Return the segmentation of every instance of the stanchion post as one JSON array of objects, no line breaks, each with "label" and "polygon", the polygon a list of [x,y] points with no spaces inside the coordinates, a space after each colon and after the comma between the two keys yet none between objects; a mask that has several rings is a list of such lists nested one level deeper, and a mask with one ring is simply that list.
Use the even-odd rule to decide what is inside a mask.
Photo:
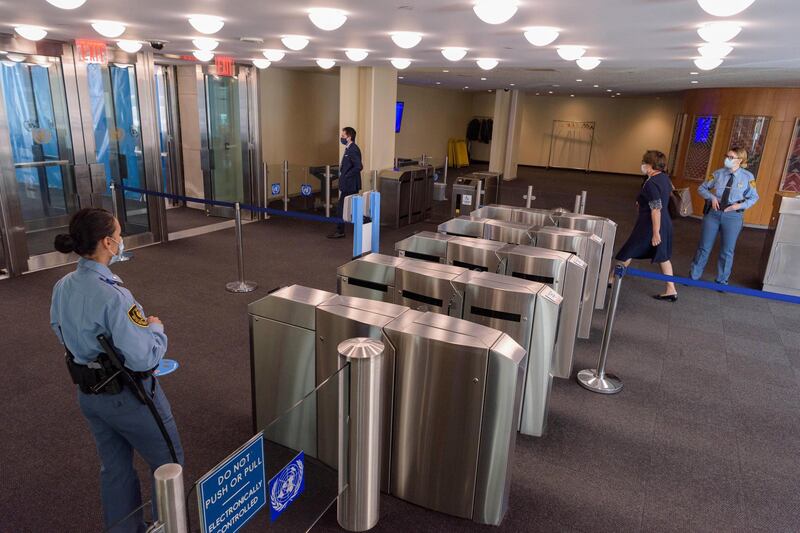
[{"label": "stanchion post", "polygon": [[573,212],[577,214],[581,213],[580,212],[581,196],[580,195],[576,195],[574,205]]},{"label": "stanchion post", "polygon": [[119,208],[115,182],[112,180],[109,187],[110,187],[111,203],[112,209],[112,213],[115,218],[119,220]]},{"label": "stanchion post", "polygon": [[480,179],[477,180],[476,198],[474,204],[474,210],[480,209],[481,205],[481,201],[483,181]]},{"label": "stanchion post", "polygon": [[288,211],[288,205],[289,201],[288,196],[288,182],[289,168],[288,161],[284,159],[283,164],[283,199],[284,211]]},{"label": "stanchion post", "polygon": [[[268,166],[266,160],[263,163],[263,176],[264,198],[264,202],[263,207],[268,208],[270,192],[268,172]],[[263,212],[262,215],[264,220],[269,220],[270,216],[267,212]]]},{"label": "stanchion post", "polygon": [[596,369],[586,369],[578,372],[577,379],[580,385],[591,391],[603,394],[614,394],[620,392],[623,387],[622,381],[616,376],[605,372],[608,350],[620,292],[622,279],[625,272],[625,267],[618,264],[615,268],[610,305],[607,314],[601,346],[601,352]]},{"label": "stanchion post", "polygon": [[188,527],[184,491],[183,474],[181,465],[173,463],[161,465],[154,473],[156,506],[158,514],[158,522],[164,525],[164,533],[188,533]]},{"label": "stanchion post", "polygon": [[449,156],[445,156],[444,162],[443,179],[445,187],[446,187],[447,183],[448,173],[449,160]]},{"label": "stanchion post", "polygon": [[349,362],[349,388],[342,378],[339,383],[339,497],[337,501],[337,522],[344,530],[357,532],[366,531],[377,525],[379,517],[381,450],[380,451],[381,397],[385,392],[381,388],[384,359],[384,344],[378,340],[367,338],[353,338],[338,344],[339,363],[341,368]]},{"label": "stanchion post", "polygon": [[532,185],[528,185],[527,190],[527,194],[523,196],[526,201],[526,208],[530,208],[531,206],[532,200],[536,198],[533,195],[533,187]]},{"label": "stanchion post", "polygon": [[235,232],[237,251],[238,281],[230,282],[226,284],[226,291],[237,293],[245,293],[254,291],[258,285],[254,282],[245,280],[244,267],[242,229],[240,204],[237,202],[235,205]]},{"label": "stanchion post", "polygon": [[324,194],[325,208],[325,214],[326,218],[330,218],[330,206],[331,184],[331,172],[330,165],[326,165],[325,170],[325,190]]},{"label": "stanchion post", "polygon": [[585,213],[586,204],[587,196],[587,191],[583,190],[582,192],[581,190],[580,201],[580,213],[583,214]]}]

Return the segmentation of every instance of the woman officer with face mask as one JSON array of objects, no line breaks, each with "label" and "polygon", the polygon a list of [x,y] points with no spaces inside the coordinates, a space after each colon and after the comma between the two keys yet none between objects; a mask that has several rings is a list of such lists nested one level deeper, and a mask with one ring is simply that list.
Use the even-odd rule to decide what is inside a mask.
[{"label": "woman officer with face mask", "polygon": [[[106,530],[142,505],[139,481],[133,466],[133,450],[137,450],[153,471],[161,465],[174,462],[169,446],[152,413],[126,382],[119,377],[97,390],[113,372],[104,367],[108,363],[97,337],[103,335],[113,344],[127,369],[134,375],[153,402],[173,445],[177,461],[183,464],[183,452],[170,406],[152,371],[159,364],[167,349],[167,340],[162,322],[155,316],[145,317],[142,308],[109,267],[121,257],[124,249],[120,225],[112,214],[102,209],[87,208],[76,212],[70,222],[68,234],[57,235],[54,248],[63,253],[74,252],[80,256],[77,268],[58,281],[53,291],[51,309],[51,326],[59,340],[66,347],[70,374],[78,389],[78,403],[94,437],[101,464],[101,492]],[[140,509],[137,514],[113,528],[113,532],[145,530]]]},{"label": "woman officer with face mask", "polygon": [[753,174],[746,170],[747,164],[747,151],[739,147],[732,147],[727,153],[723,168],[715,171],[697,190],[706,201],[699,245],[691,265],[690,277],[696,281],[701,277],[718,234],[721,234],[716,283],[728,284],[732,268],[735,245],[743,225],[744,211],[756,203],[759,199]]}]

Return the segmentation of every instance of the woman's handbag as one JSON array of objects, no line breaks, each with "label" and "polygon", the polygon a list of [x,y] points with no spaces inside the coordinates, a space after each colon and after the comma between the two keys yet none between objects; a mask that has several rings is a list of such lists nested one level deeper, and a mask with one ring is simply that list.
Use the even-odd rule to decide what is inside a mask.
[{"label": "woman's handbag", "polygon": [[693,211],[690,189],[688,188],[674,189],[671,192],[668,209],[671,218],[686,217],[692,215]]}]

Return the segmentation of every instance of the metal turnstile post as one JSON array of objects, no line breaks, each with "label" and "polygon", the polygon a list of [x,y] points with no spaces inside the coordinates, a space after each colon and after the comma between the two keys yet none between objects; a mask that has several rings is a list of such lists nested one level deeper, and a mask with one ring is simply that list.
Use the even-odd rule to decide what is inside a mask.
[{"label": "metal turnstile post", "polygon": [[235,206],[235,232],[237,252],[238,281],[230,282],[226,284],[226,288],[229,292],[240,293],[253,292],[257,287],[257,283],[245,280],[244,267],[242,229],[240,204],[236,201]]},{"label": "metal turnstile post", "polygon": [[583,190],[582,192],[581,190],[580,201],[580,213],[583,214],[585,213],[586,204],[587,196],[587,191]]},{"label": "metal turnstile post", "polygon": [[376,191],[377,191],[378,183],[378,171],[376,170],[372,170],[371,173],[372,182],[371,185],[371,190]]},{"label": "metal turnstile post", "polygon": [[580,213],[581,197],[580,195],[576,195],[575,198],[574,206],[573,211],[574,213],[579,214]]},{"label": "metal turnstile post", "polygon": [[475,210],[479,209],[482,205],[481,200],[483,185],[483,180],[479,179],[477,181],[476,196],[475,200],[474,205]]},{"label": "metal turnstile post", "polygon": [[529,185],[527,189],[527,193],[523,197],[526,201],[526,208],[531,208],[531,204],[535,197],[533,194],[533,186]]},{"label": "metal turnstile post", "polygon": [[616,376],[605,372],[608,351],[621,285],[622,278],[625,270],[623,266],[617,265],[615,269],[611,298],[601,345],[601,351],[597,368],[581,370],[577,376],[579,384],[588,390],[603,394],[614,394],[620,392],[623,387],[622,381]]},{"label": "metal turnstile post", "polygon": [[154,473],[155,484],[154,489],[159,523],[163,525],[165,533],[187,533],[188,529],[182,469],[181,465],[174,463],[161,465]]},{"label": "metal turnstile post", "polygon": [[288,205],[289,201],[288,194],[288,182],[289,168],[288,161],[284,159],[283,164],[283,199],[284,211],[288,211]]},{"label": "metal turnstile post", "polygon": [[330,218],[330,210],[331,180],[331,174],[330,165],[326,165],[325,170],[325,214],[326,218]]},{"label": "metal turnstile post", "polygon": [[344,341],[338,345],[339,365],[350,364],[349,389],[342,380],[339,384],[339,497],[337,503],[337,523],[347,531],[367,531],[377,524],[379,517],[381,451],[381,387],[384,358],[384,343],[374,339],[360,337]]},{"label": "metal turnstile post", "polygon": [[443,177],[443,181],[446,188],[447,182],[448,172],[449,160],[449,156],[445,156],[444,163]]}]

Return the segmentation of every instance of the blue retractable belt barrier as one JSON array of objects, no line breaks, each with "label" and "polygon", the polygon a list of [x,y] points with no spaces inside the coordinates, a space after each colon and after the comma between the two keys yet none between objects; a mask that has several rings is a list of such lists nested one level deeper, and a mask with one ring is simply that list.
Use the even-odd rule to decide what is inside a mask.
[{"label": "blue retractable belt barrier", "polygon": [[675,276],[668,276],[663,274],[636,269],[628,267],[623,269],[623,275],[631,275],[631,276],[676,283],[724,292],[796,304],[800,304],[800,297],[771,292],[739,287]]},{"label": "blue retractable belt barrier", "polygon": [[[332,217],[326,217],[312,214],[293,211],[286,211],[275,209],[256,206],[248,204],[240,204],[240,209],[265,213],[272,215],[305,220],[328,223],[341,223],[345,222],[342,218]],[[121,189],[132,192],[183,201],[193,202],[225,207],[234,208],[235,202],[204,199],[148,190],[121,185]]]}]

